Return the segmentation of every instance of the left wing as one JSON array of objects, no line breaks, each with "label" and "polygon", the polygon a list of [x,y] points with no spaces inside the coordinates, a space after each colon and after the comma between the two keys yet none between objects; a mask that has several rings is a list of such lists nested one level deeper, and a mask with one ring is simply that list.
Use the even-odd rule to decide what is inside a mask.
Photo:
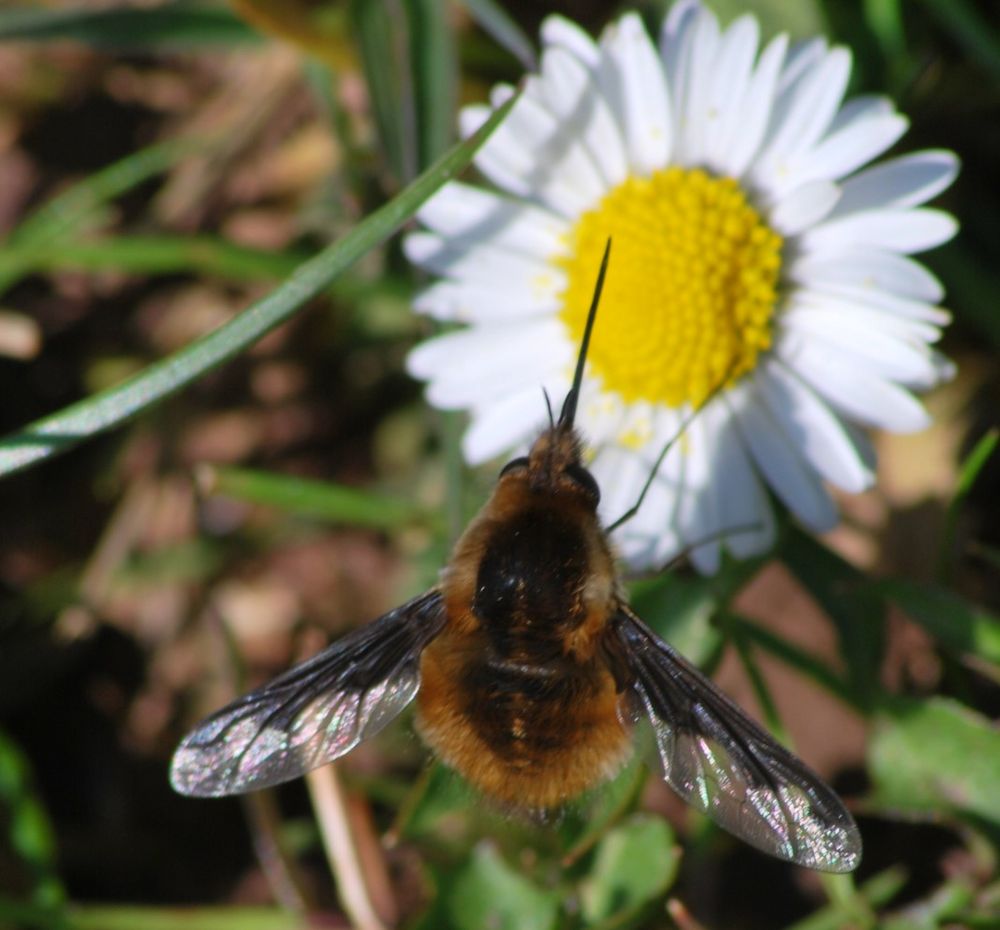
[{"label": "left wing", "polygon": [[779,744],[699,671],[653,633],[627,605],[621,603],[612,624],[631,680],[624,683],[650,718],[667,782],[684,800],[751,845],[774,856],[822,871],[847,872],[858,867],[862,845],[855,822],[835,793],[799,759]]},{"label": "left wing", "polygon": [[443,628],[445,617],[442,594],[434,589],[336,641],[324,651],[210,716],[183,740],[173,756],[170,782],[180,794],[208,797],[242,793],[288,781],[341,756],[383,728],[405,708],[419,689],[419,656],[424,647]]}]

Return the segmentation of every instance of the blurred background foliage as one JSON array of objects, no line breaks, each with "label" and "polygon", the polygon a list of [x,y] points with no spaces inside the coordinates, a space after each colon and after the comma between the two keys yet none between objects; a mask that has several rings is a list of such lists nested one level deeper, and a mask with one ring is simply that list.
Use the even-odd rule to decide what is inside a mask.
[{"label": "blurred background foliage", "polygon": [[[825,33],[855,50],[854,92],[890,93],[913,122],[902,148],[952,147],[965,167],[943,204],[962,220],[962,235],[926,260],[945,282],[955,320],[945,339],[960,375],[928,399],[937,425],[917,437],[879,437],[879,488],[843,501],[844,525],[820,542],[788,526],[773,557],[729,566],[712,580],[678,571],[635,586],[636,608],[838,787],[861,823],[866,855],[856,876],[821,877],[760,856],[684,808],[640,763],[551,823],[535,824],[489,811],[459,780],[428,759],[404,722],[343,760],[333,816],[298,783],[248,800],[190,801],[171,794],[165,772],[174,743],[199,716],[432,582],[456,531],[488,494],[492,475],[464,473],[456,450],[461,421],[429,411],[401,367],[406,350],[429,328],[408,309],[417,278],[387,235],[417,204],[399,192],[453,144],[456,107],[532,66],[538,24],[548,12],[568,13],[595,31],[625,5],[514,0],[185,0],[133,3],[66,0],[0,8],[0,430],[0,461],[13,473],[30,447],[39,463],[0,482],[0,928],[278,928],[399,922],[423,928],[915,928],[1000,926],[1000,466],[994,451],[1000,394],[1000,13],[992,0],[716,0],[722,18],[754,10],[768,32]],[[185,351],[200,337],[261,303],[281,307],[268,334],[232,329],[216,357]],[[321,843],[330,815],[350,823],[356,873],[326,866]],[[83,399],[61,433],[39,445],[25,425]],[[287,289],[290,274],[331,243],[311,272],[312,301]],[[180,352],[179,363],[149,381],[150,364]],[[359,875],[370,914],[350,902]],[[664,4],[644,6],[654,23]]]}]

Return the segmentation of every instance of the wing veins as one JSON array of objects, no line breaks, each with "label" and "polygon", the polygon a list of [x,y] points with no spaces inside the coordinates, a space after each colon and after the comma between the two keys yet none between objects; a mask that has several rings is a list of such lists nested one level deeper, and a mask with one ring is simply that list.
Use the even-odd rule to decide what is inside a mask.
[{"label": "wing veins", "polygon": [[621,604],[613,628],[622,644],[634,679],[629,684],[644,705],[653,727],[667,780],[686,799],[735,834],[766,851],[795,862],[826,870],[845,871],[854,868],[860,855],[860,841],[854,821],[830,788],[678,653],[658,638],[627,605]]},{"label": "wing veins", "polygon": [[[212,795],[235,793],[287,780],[342,754],[379,729],[407,705],[419,685],[418,659],[421,649],[442,629],[445,617],[441,592],[433,589],[346,636],[302,664],[208,717],[185,738],[175,754],[171,776],[175,788],[185,794]],[[317,712],[313,720],[307,715],[314,704]],[[373,720],[377,726],[368,732]]]}]

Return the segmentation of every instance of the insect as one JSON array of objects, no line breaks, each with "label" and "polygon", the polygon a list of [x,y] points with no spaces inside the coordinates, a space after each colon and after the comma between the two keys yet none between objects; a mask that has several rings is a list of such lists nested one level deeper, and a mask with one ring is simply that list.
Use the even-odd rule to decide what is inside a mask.
[{"label": "insect", "polygon": [[855,823],[834,792],[801,761],[775,741],[705,677],[642,622],[627,603],[606,535],[598,520],[599,487],[581,460],[581,440],[573,426],[586,357],[608,259],[605,251],[572,383],[558,418],[536,439],[528,454],[506,463],[489,500],[461,537],[437,586],[341,639],[316,656],[207,718],[182,741],[173,758],[170,781],[178,792],[196,797],[235,794],[284,782],[343,755],[391,722],[416,696],[418,729],[435,752],[484,794],[510,807],[534,809],[555,808],[612,776],[631,753],[633,728],[644,716],[651,725],[666,780],[682,799],[752,846],[798,865],[831,872],[853,871],[860,859],[861,842]]}]

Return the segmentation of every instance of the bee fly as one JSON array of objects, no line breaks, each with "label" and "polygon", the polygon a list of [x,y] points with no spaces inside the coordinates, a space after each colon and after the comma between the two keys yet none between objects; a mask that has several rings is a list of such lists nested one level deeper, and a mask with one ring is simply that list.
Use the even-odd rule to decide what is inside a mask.
[{"label": "bee fly", "polygon": [[419,731],[437,754],[483,793],[507,806],[540,810],[558,806],[613,776],[630,754],[633,725],[644,715],[651,724],[666,780],[683,800],[759,850],[806,867],[837,873],[855,869],[862,844],[854,821],[832,790],[642,622],[627,603],[605,532],[598,521],[599,487],[581,461],[581,446],[574,422],[588,346],[608,259],[605,251],[572,383],[558,419],[536,439],[527,456],[513,459],[502,470],[492,496],[461,537],[438,586],[341,639],[316,656],[209,717],[182,741],[172,760],[171,783],[182,795],[205,796],[236,794],[284,782],[342,756],[390,722],[417,696]]}]

